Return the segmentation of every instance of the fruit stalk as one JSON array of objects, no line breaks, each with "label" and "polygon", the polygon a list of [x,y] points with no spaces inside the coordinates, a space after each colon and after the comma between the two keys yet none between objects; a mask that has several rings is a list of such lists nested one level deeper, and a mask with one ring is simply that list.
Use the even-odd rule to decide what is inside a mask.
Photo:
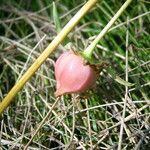
[{"label": "fruit stalk", "polygon": [[84,50],[83,55],[86,59],[91,60],[92,54],[97,44],[104,36],[115,22],[117,20],[127,7],[132,1],[133,0],[127,0],[118,11],[112,18],[100,33],[90,45]]}]

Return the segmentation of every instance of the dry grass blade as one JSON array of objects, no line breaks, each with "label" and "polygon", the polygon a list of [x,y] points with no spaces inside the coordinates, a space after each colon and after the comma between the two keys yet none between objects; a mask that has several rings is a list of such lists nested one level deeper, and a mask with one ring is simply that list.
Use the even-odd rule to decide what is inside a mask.
[{"label": "dry grass blade", "polygon": [[34,137],[38,132],[41,128],[50,115],[52,111],[60,99],[58,97],[57,100],[56,100],[51,108],[47,114],[38,126],[36,130],[34,131],[32,136],[29,141],[24,148],[24,150],[27,150],[28,147],[32,141]]},{"label": "dry grass blade", "polygon": [[[120,134],[119,139],[118,150],[121,150],[122,140],[123,134],[124,122],[126,111],[127,102],[128,96],[128,86],[125,86],[125,95],[124,104],[123,111],[121,119]],[[126,75],[125,78],[128,83],[128,47],[129,39],[129,35],[128,31],[129,33],[128,27],[129,29],[129,19],[127,16],[127,25],[126,40],[126,59],[125,64],[126,62],[125,75]]]}]

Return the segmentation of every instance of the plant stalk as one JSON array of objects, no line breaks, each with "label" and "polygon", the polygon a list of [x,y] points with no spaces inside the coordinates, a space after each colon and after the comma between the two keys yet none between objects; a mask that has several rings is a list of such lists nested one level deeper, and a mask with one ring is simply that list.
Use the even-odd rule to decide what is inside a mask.
[{"label": "plant stalk", "polygon": [[111,19],[109,22],[100,33],[90,45],[84,50],[83,55],[86,59],[91,60],[92,54],[94,50],[94,49],[99,41],[101,40],[111,27],[120,16],[131,2],[133,0],[126,0],[126,1],[118,11]]},{"label": "plant stalk", "polygon": [[21,78],[13,87],[9,92],[5,98],[4,98],[0,104],[0,114],[8,107],[13,100],[13,99],[16,95],[23,87],[28,80],[33,76],[38,69],[44,62],[47,58],[58,46],[65,38],[69,33],[81,19],[96,3],[99,0],[89,0],[75,15],[66,25],[61,31],[55,38],[48,46],[43,52],[35,61],[25,73]]}]

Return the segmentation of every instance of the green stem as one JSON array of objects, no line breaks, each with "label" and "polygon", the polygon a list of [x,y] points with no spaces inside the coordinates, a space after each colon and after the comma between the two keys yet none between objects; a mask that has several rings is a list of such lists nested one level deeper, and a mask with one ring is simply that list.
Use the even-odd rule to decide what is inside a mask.
[{"label": "green stem", "polygon": [[91,44],[83,51],[83,55],[85,58],[90,60],[92,56],[93,51],[97,44],[103,37],[108,31],[114,23],[120,16],[131,2],[133,0],[127,0],[118,11],[111,19],[109,22],[99,34]]}]

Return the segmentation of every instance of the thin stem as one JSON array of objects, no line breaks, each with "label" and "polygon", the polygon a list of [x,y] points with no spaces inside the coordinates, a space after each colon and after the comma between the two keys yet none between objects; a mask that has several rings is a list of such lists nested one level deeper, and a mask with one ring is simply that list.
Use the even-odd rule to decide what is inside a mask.
[{"label": "thin stem", "polygon": [[103,37],[108,31],[115,22],[120,16],[131,2],[133,0],[127,0],[118,11],[112,18],[109,22],[100,33],[90,45],[84,50],[83,55],[86,57],[84,58],[91,59],[91,57],[95,47],[96,47],[97,44]]},{"label": "thin stem", "polygon": [[72,126],[72,132],[69,144],[66,146],[65,150],[67,150],[71,149],[71,145],[72,145],[74,139],[75,125],[75,103],[77,96],[76,94],[72,94],[72,123],[73,121]]},{"label": "thin stem", "polygon": [[[90,150],[94,150],[93,149],[92,137],[91,128],[90,117],[89,110],[88,110],[87,111],[87,117],[88,129],[89,133],[90,145]],[[86,98],[86,108],[88,109],[88,101]]]},{"label": "thin stem", "polygon": [[[128,92],[128,86],[125,86],[125,97],[123,111],[121,119],[120,133],[119,138],[118,146],[118,150],[121,150],[122,140],[123,134],[123,130],[125,119],[126,108],[127,104]],[[127,16],[127,24],[126,39],[126,59],[125,64],[126,62],[125,77],[125,78],[128,83],[128,51],[129,37],[129,29],[128,31],[129,23],[129,19]]]},{"label": "thin stem", "polygon": [[7,95],[0,104],[0,114],[8,107],[13,100],[13,99],[16,95],[22,88],[25,84],[34,74],[38,69],[44,62],[47,58],[58,46],[65,38],[69,33],[81,19],[96,3],[99,0],[89,0],[77,13],[67,24],[55,38],[48,46],[43,52],[35,61],[32,65],[21,78],[13,87],[9,92]]}]

